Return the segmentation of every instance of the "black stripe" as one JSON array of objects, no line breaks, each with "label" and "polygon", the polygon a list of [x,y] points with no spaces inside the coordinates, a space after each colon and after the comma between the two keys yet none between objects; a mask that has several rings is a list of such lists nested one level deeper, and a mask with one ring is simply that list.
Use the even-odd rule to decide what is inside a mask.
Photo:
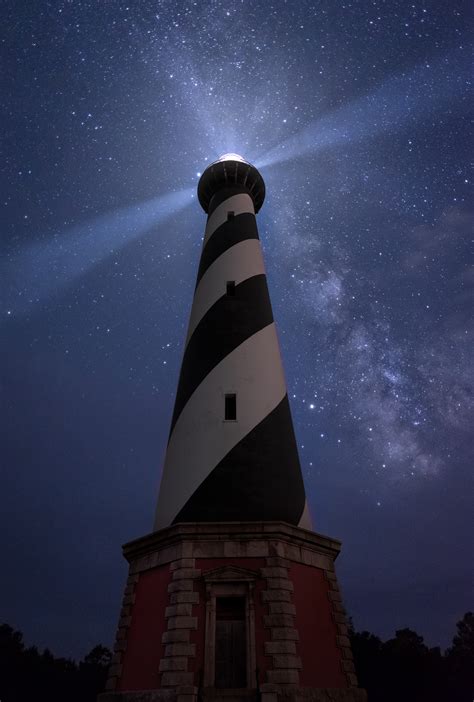
[{"label": "black stripe", "polygon": [[181,412],[191,395],[209,372],[222,360],[238,346],[251,336],[273,322],[271,306],[265,275],[261,274],[247,279],[235,287],[235,295],[231,296],[224,295],[208,310],[195,329],[186,348],[182,364],[170,434]]},{"label": "black stripe", "polygon": [[255,215],[250,213],[243,213],[225,222],[215,230],[204,247],[201,257],[197,278],[196,287],[206,271],[215,260],[228,249],[241,241],[249,239],[259,239]]},{"label": "black stripe", "polygon": [[245,186],[239,185],[229,185],[229,186],[220,188],[212,197],[209,204],[208,213],[209,217],[213,213],[215,209],[227,199],[235,195],[242,194],[246,194],[252,199],[250,192]]},{"label": "black stripe", "polygon": [[195,491],[172,522],[217,521],[232,521],[281,520],[297,526],[305,508],[305,491],[298,456],[288,400],[286,395],[280,404],[227,454]]}]

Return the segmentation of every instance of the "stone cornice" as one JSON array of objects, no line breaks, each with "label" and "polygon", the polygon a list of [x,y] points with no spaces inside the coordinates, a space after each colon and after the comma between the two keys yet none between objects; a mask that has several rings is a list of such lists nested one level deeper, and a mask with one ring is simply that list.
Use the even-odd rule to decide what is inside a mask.
[{"label": "stone cornice", "polygon": [[174,547],[185,542],[198,542],[202,545],[206,542],[237,542],[282,541],[298,549],[308,550],[327,556],[333,561],[337,558],[341,548],[341,541],[323,535],[282,522],[227,522],[223,523],[207,522],[191,523],[179,523],[152,533],[129,542],[123,546],[123,554],[129,563],[163,550]]}]

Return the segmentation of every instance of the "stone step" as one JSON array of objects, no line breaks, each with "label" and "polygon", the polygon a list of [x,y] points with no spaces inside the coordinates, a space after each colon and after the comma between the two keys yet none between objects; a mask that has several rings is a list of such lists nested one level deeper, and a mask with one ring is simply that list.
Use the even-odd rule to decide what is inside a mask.
[{"label": "stone step", "polygon": [[198,696],[199,702],[257,702],[257,693],[255,689],[249,689],[229,688],[225,689],[209,688],[204,688]]}]

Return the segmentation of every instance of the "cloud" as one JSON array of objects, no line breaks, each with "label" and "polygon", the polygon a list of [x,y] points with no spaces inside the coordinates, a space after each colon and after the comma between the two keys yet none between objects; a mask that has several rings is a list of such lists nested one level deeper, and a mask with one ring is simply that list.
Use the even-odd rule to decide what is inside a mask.
[{"label": "cloud", "polygon": [[[421,360],[418,369],[423,380],[428,402],[432,412],[436,415],[439,422],[444,426],[470,435],[474,421],[474,378],[472,368],[472,350],[474,340],[470,334],[465,337],[455,340],[451,337],[441,339],[434,341],[430,349],[431,353]],[[457,345],[456,356],[453,355],[453,342]]]},{"label": "cloud", "polygon": [[358,435],[361,442],[369,445],[376,460],[376,471],[387,478],[388,483],[399,481],[407,477],[435,475],[443,468],[443,460],[434,451],[430,451],[423,430],[425,416],[405,370],[407,360],[401,350],[390,341],[385,325],[382,339],[377,330],[370,331],[367,326],[360,324],[352,332],[341,354],[344,358],[345,375],[352,388],[350,395],[352,410],[358,421]]},{"label": "cloud", "polygon": [[310,237],[301,235],[303,212],[284,205],[270,227],[276,236],[272,253],[289,278],[290,296],[298,300],[297,315],[305,329],[312,329],[308,337],[314,346],[314,377],[307,380],[317,388],[318,408],[331,408],[338,421],[351,424],[355,455],[366,458],[365,469],[381,478],[387,487],[398,483],[441,476],[450,466],[450,447],[458,446],[463,456],[465,439],[474,420],[472,374],[470,368],[470,351],[474,342],[469,333],[465,310],[471,277],[466,264],[464,248],[469,239],[471,219],[466,211],[458,207],[449,209],[432,225],[401,229],[398,238],[407,251],[400,266],[366,269],[348,243],[340,240],[329,245],[318,230]]},{"label": "cloud", "polygon": [[[403,261],[404,269],[416,275],[420,275],[420,269],[429,270],[444,268],[450,263],[455,263],[459,256],[460,248],[472,238],[472,225],[474,212],[460,207],[452,207],[442,213],[440,217],[433,225],[425,224],[413,228],[408,243],[410,247]],[[474,268],[467,260],[458,262],[463,266],[459,277],[466,282],[474,281]]]}]

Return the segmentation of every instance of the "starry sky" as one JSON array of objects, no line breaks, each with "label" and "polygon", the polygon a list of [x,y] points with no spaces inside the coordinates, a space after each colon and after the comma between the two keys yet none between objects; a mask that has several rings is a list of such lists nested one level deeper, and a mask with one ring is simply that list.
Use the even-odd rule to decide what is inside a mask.
[{"label": "starry sky", "polygon": [[472,427],[474,410],[472,360],[472,175],[469,169],[471,17],[467,0],[300,0],[189,0],[56,0],[32,2],[3,2],[3,94],[1,314],[2,419],[0,619],[23,631],[27,642],[50,647],[57,654],[80,657],[98,642],[112,645],[126,573],[120,544],[150,532],[205,223],[195,192],[200,172],[223,152],[237,152],[260,167],[268,195],[258,220],[306,487],[316,531],[343,539],[338,571],[347,609],[357,627],[389,638],[397,628],[413,627],[432,645],[448,646],[458,619],[472,606]]}]

